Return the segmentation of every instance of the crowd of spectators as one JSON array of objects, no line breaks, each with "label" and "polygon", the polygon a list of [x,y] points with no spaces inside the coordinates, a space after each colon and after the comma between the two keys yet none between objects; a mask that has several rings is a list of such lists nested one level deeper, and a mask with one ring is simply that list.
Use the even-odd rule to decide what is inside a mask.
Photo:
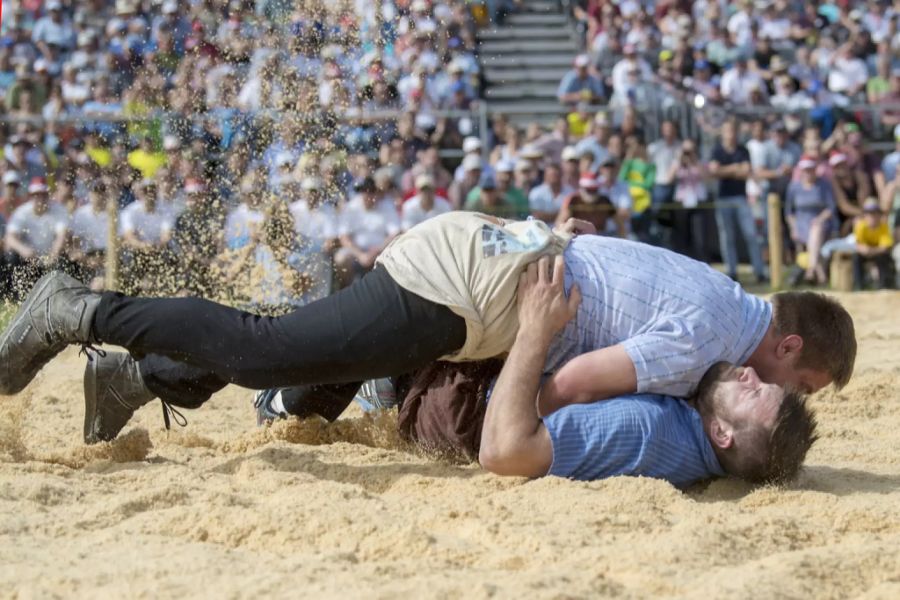
[{"label": "crowd of spectators", "polygon": [[[720,257],[733,278],[743,251],[758,281],[767,280],[765,198],[772,191],[784,198],[784,217],[797,283],[824,284],[828,259],[841,253],[855,254],[857,284],[891,285],[895,216],[900,208],[900,103],[900,71],[894,70],[896,19],[892,8],[875,1],[853,6],[809,3],[587,2],[575,5],[574,17],[582,26],[586,46],[560,84],[560,116],[551,127],[520,127],[495,114],[485,132],[469,112],[482,100],[476,37],[482,5],[461,0],[396,0],[377,3],[276,0],[116,0],[5,2],[0,45],[0,90],[7,119],[0,129],[3,152],[0,208],[5,271],[19,281],[59,265],[102,285],[110,214],[117,214],[124,287],[139,292],[209,295],[246,306],[290,307],[322,297],[366,271],[395,236],[425,219],[450,210],[474,210],[508,218],[538,218],[552,224],[574,217],[591,221],[601,233],[663,244],[707,262]],[[694,137],[666,110],[688,102],[700,130]],[[883,157],[869,148],[881,130],[894,132],[898,148]],[[886,106],[883,112],[857,111],[851,103],[866,100]]]}]

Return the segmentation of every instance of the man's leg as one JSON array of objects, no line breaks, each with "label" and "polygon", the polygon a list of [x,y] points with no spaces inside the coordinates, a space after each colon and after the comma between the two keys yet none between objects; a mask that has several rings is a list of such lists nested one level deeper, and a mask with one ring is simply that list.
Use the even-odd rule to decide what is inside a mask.
[{"label": "man's leg", "polygon": [[765,278],[765,268],[762,255],[762,250],[752,209],[744,198],[737,206],[736,211],[739,226],[747,248],[755,276],[759,279]]},{"label": "man's leg", "polygon": [[383,269],[377,269],[347,289],[281,317],[260,317],[200,299],[138,299],[110,293],[104,294],[96,312],[92,331],[100,342],[121,345],[137,356],[157,354],[209,371],[225,381],[256,389],[316,383],[348,383],[407,372],[460,348],[465,343],[466,329],[464,320],[447,308],[422,299],[398,286]]},{"label": "man's leg", "polygon": [[859,254],[853,254],[853,282],[854,290],[860,290],[864,289],[865,281],[865,274],[864,265],[865,261],[864,257]]},{"label": "man's leg", "polygon": [[737,274],[737,265],[738,261],[736,241],[737,231],[736,222],[736,209],[731,200],[726,198],[720,200],[724,205],[716,207],[716,218],[718,229],[720,248],[722,259],[726,266],[727,274],[732,277],[736,278]]}]

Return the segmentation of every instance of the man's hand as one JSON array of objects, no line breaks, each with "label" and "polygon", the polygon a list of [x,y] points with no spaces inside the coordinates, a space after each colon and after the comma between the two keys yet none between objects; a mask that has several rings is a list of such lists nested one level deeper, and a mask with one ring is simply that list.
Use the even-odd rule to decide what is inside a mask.
[{"label": "man's hand", "polygon": [[518,289],[518,314],[521,334],[533,336],[546,343],[575,316],[581,300],[581,296],[577,286],[573,286],[569,298],[565,296],[564,281],[564,262],[562,256],[557,256],[552,263],[549,257],[543,257],[536,263],[532,263],[520,277]]},{"label": "man's hand", "polygon": [[559,234],[588,235],[596,235],[597,233],[596,227],[592,223],[580,219],[568,218],[564,223],[560,224],[555,227],[555,232]]}]

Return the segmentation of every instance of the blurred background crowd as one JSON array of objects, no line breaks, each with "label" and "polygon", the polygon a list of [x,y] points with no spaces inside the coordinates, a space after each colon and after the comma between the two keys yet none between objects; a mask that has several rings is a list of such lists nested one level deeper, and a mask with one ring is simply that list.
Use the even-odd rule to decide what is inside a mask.
[{"label": "blurred background crowd", "polygon": [[560,4],[583,48],[561,76],[554,113],[527,123],[490,110],[482,71],[491,58],[479,52],[479,30],[502,26],[507,16],[533,10],[528,1],[404,0],[367,1],[279,0],[4,0],[0,36],[0,145],[3,149],[0,201],[3,289],[10,296],[47,268],[63,267],[102,287],[112,217],[122,264],[119,288],[146,294],[197,294],[250,307],[289,308],[328,294],[365,272],[396,234],[448,210],[475,210],[513,219],[533,217],[552,224],[573,217],[592,221],[602,233],[663,245],[705,261],[720,261],[735,279],[740,261],[750,262],[756,282],[768,280],[765,201],[770,192],[781,196],[792,282],[825,285],[830,261],[853,263],[856,286],[893,286],[895,216],[900,210],[900,36],[897,12],[889,2],[760,2],[595,0]]}]

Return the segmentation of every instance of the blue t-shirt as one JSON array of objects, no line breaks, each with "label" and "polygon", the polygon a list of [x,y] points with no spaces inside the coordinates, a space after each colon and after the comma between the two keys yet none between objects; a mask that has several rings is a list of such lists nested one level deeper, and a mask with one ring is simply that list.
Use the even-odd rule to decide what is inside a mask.
[{"label": "blue t-shirt", "polygon": [[542,420],[551,438],[553,450],[553,462],[547,474],[579,480],[593,480],[622,475],[651,477],[668,481],[677,487],[683,488],[702,480],[725,475],[706,436],[699,413],[683,400],[661,395],[633,395],[587,404],[570,405],[561,409]]}]

